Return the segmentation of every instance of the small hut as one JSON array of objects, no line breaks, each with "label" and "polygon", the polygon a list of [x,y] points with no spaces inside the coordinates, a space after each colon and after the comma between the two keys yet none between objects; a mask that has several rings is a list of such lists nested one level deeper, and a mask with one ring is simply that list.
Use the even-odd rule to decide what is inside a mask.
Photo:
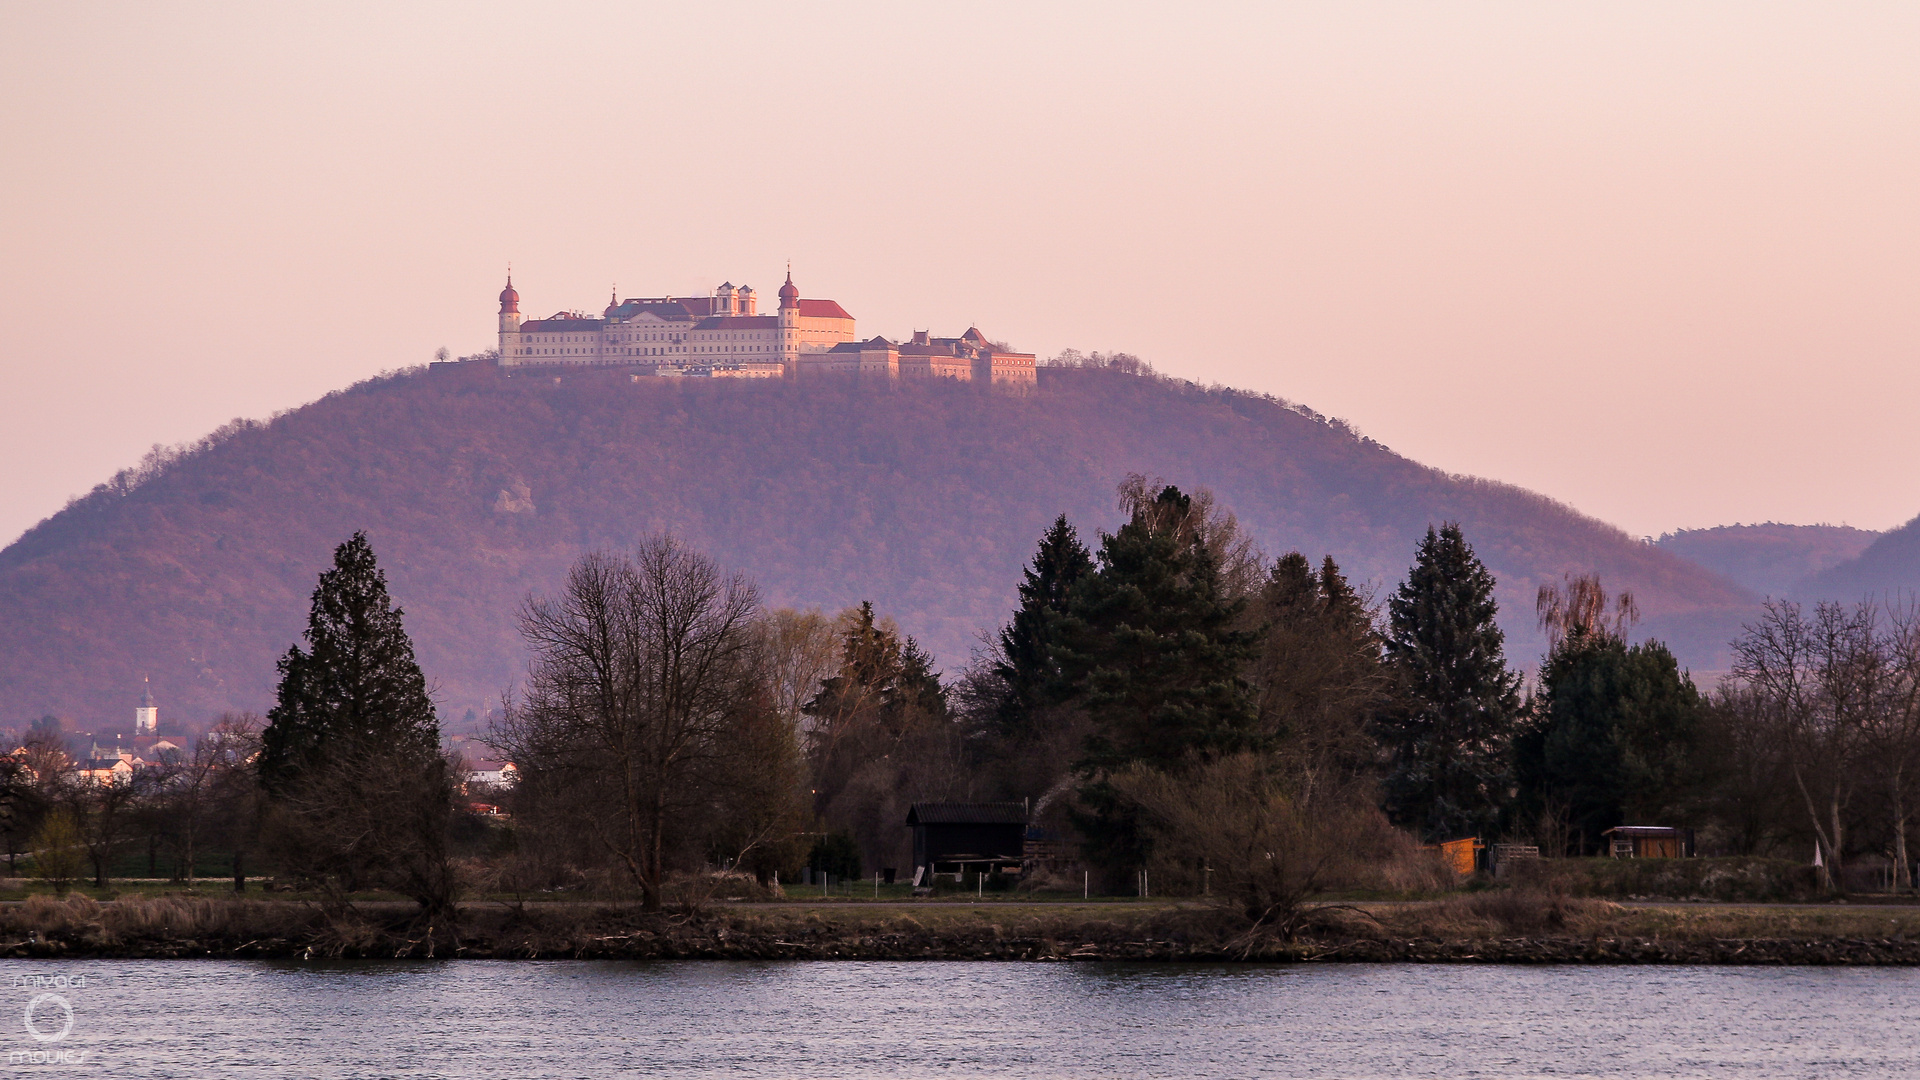
[{"label": "small hut", "polygon": [[916,884],[924,873],[928,882],[934,874],[952,874],[956,882],[964,879],[966,873],[1020,873],[1028,827],[1026,804],[1009,803],[916,803],[911,806],[905,822],[912,832]]},{"label": "small hut", "polygon": [[1607,830],[1603,834],[1610,842],[1610,852],[1613,858],[1690,858],[1696,856],[1694,829],[1656,826],[1621,826]]}]

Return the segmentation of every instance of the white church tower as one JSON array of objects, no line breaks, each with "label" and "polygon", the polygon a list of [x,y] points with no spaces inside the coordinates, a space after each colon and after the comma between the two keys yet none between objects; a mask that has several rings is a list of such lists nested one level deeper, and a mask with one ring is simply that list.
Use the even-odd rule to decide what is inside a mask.
[{"label": "white church tower", "polygon": [[136,710],[134,729],[135,736],[157,734],[157,709],[147,679],[143,676],[143,691],[139,707]]},{"label": "white church tower", "polygon": [[499,333],[498,348],[501,366],[511,366],[520,353],[522,315],[519,310],[519,295],[512,285],[509,268],[506,284],[499,297],[500,307],[498,323]]},{"label": "white church tower", "polygon": [[789,263],[785,282],[778,292],[779,304],[777,316],[783,374],[788,378],[793,378],[797,373],[797,362],[800,354],[799,291],[792,281],[791,267]]}]

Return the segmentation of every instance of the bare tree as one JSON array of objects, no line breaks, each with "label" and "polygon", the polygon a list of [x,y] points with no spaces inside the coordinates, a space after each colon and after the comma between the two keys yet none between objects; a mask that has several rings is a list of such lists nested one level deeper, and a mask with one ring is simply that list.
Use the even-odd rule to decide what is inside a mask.
[{"label": "bare tree", "polygon": [[[574,564],[559,595],[527,603],[520,627],[535,656],[522,703],[510,707],[494,738],[539,789],[569,784],[575,794],[595,796],[574,801],[572,811],[640,890],[647,910],[659,910],[670,846],[691,828],[689,816],[710,808],[714,789],[727,787],[729,768],[740,748],[735,737],[768,700],[758,671],[757,592],[742,576],[724,576],[711,560],[664,535],[646,541],[632,557],[593,552]],[[593,812],[595,802],[615,812]]]},{"label": "bare tree", "polygon": [[1536,597],[1536,611],[1542,629],[1547,631],[1550,655],[1570,638],[1610,638],[1624,641],[1628,630],[1639,618],[1639,611],[1631,592],[1622,590],[1611,602],[1597,574],[1565,575],[1565,590],[1550,583],[1541,586]]},{"label": "bare tree", "polygon": [[1346,783],[1307,782],[1302,770],[1259,753],[1239,753],[1197,763],[1180,773],[1137,765],[1114,775],[1114,787],[1140,809],[1156,842],[1157,864],[1176,858],[1191,881],[1243,914],[1256,934],[1269,932],[1290,940],[1310,915],[1309,901],[1333,888],[1355,882],[1410,843],[1391,828],[1375,806],[1369,786],[1355,778]]},{"label": "bare tree", "polygon": [[1866,751],[1885,787],[1891,828],[1891,844],[1895,887],[1911,888],[1914,884],[1907,836],[1914,810],[1912,788],[1920,757],[1920,612],[1911,604],[1888,613],[1886,633],[1876,635],[1877,701],[1866,711],[1863,734]]},{"label": "bare tree", "polygon": [[231,812],[236,778],[251,787],[251,776],[241,776],[259,748],[262,720],[253,714],[227,714],[195,742],[192,753],[169,752],[159,764],[154,802],[184,869],[184,878],[189,887],[195,882],[201,841],[209,829],[209,815],[221,811]]},{"label": "bare tree", "polygon": [[840,646],[837,622],[816,609],[804,611],[784,608],[769,612],[759,621],[760,649],[773,709],[784,720],[798,729],[804,723],[803,708],[818,692],[823,681],[834,673],[839,660]]},{"label": "bare tree", "polygon": [[62,779],[58,789],[58,802],[74,822],[93,868],[96,888],[107,889],[114,858],[128,839],[128,828],[133,811],[153,788],[150,776],[136,773],[131,777],[118,780],[88,779],[72,773]]},{"label": "bare tree", "polygon": [[1883,704],[1891,672],[1877,629],[1877,606],[1866,602],[1853,608],[1831,603],[1818,604],[1809,618],[1796,602],[1768,601],[1760,621],[1749,626],[1735,644],[1734,678],[1746,685],[1759,722],[1772,726],[1784,745],[1789,767],[1821,852],[1823,882],[1830,888],[1841,881],[1849,806],[1861,782],[1876,708]]}]

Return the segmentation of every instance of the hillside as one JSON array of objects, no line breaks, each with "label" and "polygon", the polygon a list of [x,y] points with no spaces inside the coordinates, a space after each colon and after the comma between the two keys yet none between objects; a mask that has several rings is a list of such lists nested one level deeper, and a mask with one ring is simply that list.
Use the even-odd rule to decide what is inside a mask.
[{"label": "hillside", "polygon": [[1761,595],[1790,596],[1804,580],[1857,557],[1882,534],[1846,526],[1816,525],[1792,525],[1769,523],[1676,531],[1660,537],[1657,545],[1720,574]]},{"label": "hillside", "polygon": [[1920,516],[1883,534],[1855,558],[1831,567],[1809,578],[1798,591],[1808,597],[1849,600],[1871,597],[1898,603],[1920,597]]},{"label": "hillside", "polygon": [[13,726],[52,711],[85,725],[122,725],[146,672],[167,716],[192,719],[269,702],[275,661],[303,627],[307,596],[332,547],[357,528],[369,531],[450,721],[487,710],[522,671],[513,612],[528,592],[551,589],[578,553],[666,528],[756,578],[769,602],[837,608],[867,598],[930,646],[948,670],[962,664],[977,634],[1004,619],[1021,566],[1047,522],[1064,511],[1088,534],[1116,525],[1114,486],[1130,470],[1214,489],[1270,551],[1329,552],[1378,590],[1398,581],[1428,523],[1455,518],[1499,577],[1513,658],[1530,665],[1541,651],[1531,606],[1538,583],[1586,569],[1639,594],[1646,632],[1669,637],[1695,667],[1720,667],[1718,650],[1755,598],[1732,582],[1552,501],[1507,485],[1447,475],[1405,459],[1343,426],[1267,397],[1102,371],[1047,371],[1037,394],[1021,398],[954,383],[887,385],[571,377],[561,381],[410,374],[361,384],[260,424],[234,424],[191,450],[116,477],[0,550],[0,725]]}]

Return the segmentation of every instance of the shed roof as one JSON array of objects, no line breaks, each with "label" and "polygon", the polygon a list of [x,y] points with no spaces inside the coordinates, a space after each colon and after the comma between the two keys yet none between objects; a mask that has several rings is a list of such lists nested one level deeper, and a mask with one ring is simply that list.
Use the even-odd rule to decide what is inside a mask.
[{"label": "shed roof", "polygon": [[1687,830],[1675,827],[1653,826],[1621,826],[1603,831],[1603,835],[1617,835],[1625,837],[1641,837],[1658,838],[1677,837]]},{"label": "shed roof", "polygon": [[1026,804],[1006,802],[989,803],[916,803],[911,805],[906,821],[906,825],[979,824],[1000,824],[1025,825],[1027,821]]}]

